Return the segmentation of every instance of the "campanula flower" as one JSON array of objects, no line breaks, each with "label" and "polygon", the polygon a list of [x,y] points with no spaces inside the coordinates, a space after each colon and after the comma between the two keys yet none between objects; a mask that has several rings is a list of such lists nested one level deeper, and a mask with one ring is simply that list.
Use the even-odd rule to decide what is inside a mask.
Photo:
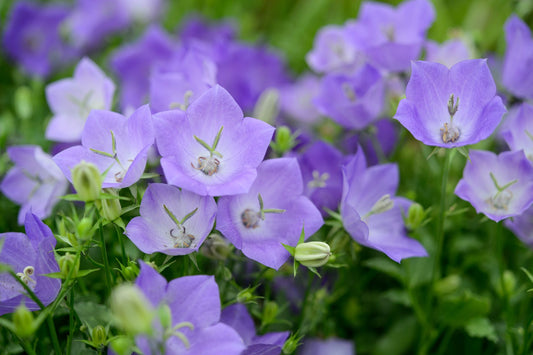
[{"label": "campanula flower", "polygon": [[507,116],[503,130],[501,134],[504,139],[511,150],[515,151],[519,150],[523,150],[529,160],[533,162],[533,106],[527,103],[523,103],[516,109],[511,118],[511,114]]}]

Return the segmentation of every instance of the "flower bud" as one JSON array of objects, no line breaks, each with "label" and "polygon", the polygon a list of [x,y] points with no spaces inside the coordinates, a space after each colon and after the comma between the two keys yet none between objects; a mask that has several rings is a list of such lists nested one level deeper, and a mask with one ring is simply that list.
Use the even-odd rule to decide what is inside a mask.
[{"label": "flower bud", "polygon": [[78,223],[76,227],[76,231],[79,239],[83,241],[91,239],[93,235],[93,222],[91,218],[87,217],[83,217]]},{"label": "flower bud", "polygon": [[516,287],[516,278],[513,273],[509,270],[505,270],[503,274],[503,285],[505,293],[508,297],[512,295],[513,295],[514,292]]},{"label": "flower bud", "polygon": [[33,109],[33,101],[31,89],[25,86],[21,86],[16,89],[14,93],[14,106],[16,114],[22,119],[25,120],[30,118],[33,112],[32,107]]},{"label": "flower bud", "polygon": [[247,303],[254,300],[256,298],[253,294],[253,290],[249,289],[251,288],[247,288],[242,290],[237,294],[237,302],[240,303]]},{"label": "flower bud", "polygon": [[303,265],[309,267],[318,267],[322,266],[327,263],[331,255],[330,248],[328,244],[323,242],[308,242],[296,245],[294,256],[295,260],[299,262]]},{"label": "flower bud", "polygon": [[73,279],[77,277],[79,269],[79,259],[73,254],[67,252],[66,254],[60,257],[58,262],[61,274],[64,279],[70,275],[70,278]]},{"label": "flower bud", "polygon": [[204,255],[210,258],[218,260],[226,260],[228,256],[231,252],[231,246],[226,239],[217,233],[213,233],[206,239],[202,246],[200,250]]},{"label": "flower bud", "polygon": [[99,197],[102,186],[102,178],[98,169],[94,164],[82,161],[72,169],[72,182],[80,199],[86,202],[97,200]]},{"label": "flower bud", "polygon": [[95,348],[99,349],[103,348],[106,344],[107,338],[107,334],[106,330],[103,326],[99,325],[97,325],[94,329],[93,327],[91,334],[92,344]]},{"label": "flower bud", "polygon": [[274,122],[279,112],[279,94],[278,90],[273,88],[269,88],[262,92],[254,108],[253,117],[261,120],[270,124],[274,124]]},{"label": "flower bud", "polygon": [[167,329],[171,328],[172,324],[172,316],[170,308],[167,304],[161,304],[157,309],[157,314],[163,328],[163,329]]},{"label": "flower bud", "polygon": [[291,134],[291,130],[286,126],[281,126],[276,129],[275,139],[272,145],[273,149],[279,154],[282,155],[286,152],[293,148],[295,144],[294,139]]},{"label": "flower bud", "polygon": [[149,302],[141,291],[136,286],[127,284],[122,284],[115,288],[111,296],[111,309],[117,323],[125,332],[131,335],[144,334],[151,334],[152,322],[154,314]]},{"label": "flower bud", "polygon": [[116,354],[121,355],[127,355],[131,354],[133,345],[134,345],[131,339],[127,337],[123,336],[117,336],[119,337],[114,337],[114,338],[110,343],[110,347]]},{"label": "flower bud", "polygon": [[23,303],[17,307],[13,315],[13,321],[15,333],[22,338],[26,338],[32,335],[35,331],[35,324],[33,315],[31,311],[26,307]]},{"label": "flower bud", "polygon": [[120,271],[125,280],[130,281],[134,281],[137,277],[139,273],[139,268],[135,262],[133,261],[129,261],[127,265],[121,265],[121,267]]},{"label": "flower bud", "polygon": [[273,301],[266,301],[263,308],[262,319],[262,323],[263,325],[270,324],[275,321],[279,312],[279,308],[277,304]]},{"label": "flower bud", "polygon": [[113,221],[120,217],[121,213],[121,206],[120,201],[118,197],[118,189],[107,188],[109,189],[104,189],[104,193],[111,194],[117,197],[116,199],[102,199],[97,202],[97,206],[100,213],[103,217],[109,221]]},{"label": "flower bud", "polygon": [[301,342],[302,336],[297,334],[298,333],[293,333],[286,341],[283,346],[282,349],[282,353],[285,354],[294,354],[296,350],[301,344]]},{"label": "flower bud", "polygon": [[406,223],[406,227],[411,230],[417,229],[421,225],[425,218],[426,213],[425,213],[424,209],[421,205],[417,203],[413,203],[409,208],[407,216],[405,223]]},{"label": "flower bud", "polygon": [[434,290],[436,294],[441,295],[445,295],[450,294],[454,292],[459,288],[461,283],[461,280],[460,276],[456,275],[450,275],[446,277],[439,280],[435,283]]}]

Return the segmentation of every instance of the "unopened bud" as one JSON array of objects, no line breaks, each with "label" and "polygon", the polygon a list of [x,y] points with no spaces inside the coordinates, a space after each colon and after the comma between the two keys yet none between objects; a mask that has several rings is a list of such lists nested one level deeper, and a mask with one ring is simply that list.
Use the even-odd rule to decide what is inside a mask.
[{"label": "unopened bud", "polygon": [[273,301],[268,301],[264,303],[262,318],[263,325],[269,324],[273,322],[274,322],[277,317],[279,310],[278,304]]},{"label": "unopened bud", "polygon": [[14,106],[16,114],[22,119],[25,120],[30,118],[32,114],[33,110],[33,103],[34,101],[32,97],[32,93],[30,89],[25,86],[21,86],[16,89],[14,93]]},{"label": "unopened bud", "polygon": [[33,314],[24,304],[20,304],[16,309],[13,315],[13,323],[15,332],[18,336],[22,338],[26,338],[32,335],[35,331],[35,324]]},{"label": "unopened bud", "polygon": [[104,189],[104,193],[111,194],[117,197],[116,199],[102,199],[97,202],[97,206],[101,215],[109,221],[113,221],[120,217],[121,213],[121,206],[120,201],[118,197],[118,189],[107,188],[109,189]]},{"label": "unopened bud", "polygon": [[301,344],[301,342],[302,336],[295,333],[290,336],[286,341],[283,346],[282,351],[283,354],[294,354],[296,350]]},{"label": "unopened bud", "polygon": [[103,326],[99,325],[96,326],[96,327],[92,329],[91,336],[93,346],[100,349],[104,347],[106,345],[107,339],[107,334],[106,330]]},{"label": "unopened bud", "polygon": [[102,186],[102,178],[98,169],[94,164],[82,161],[72,169],[72,182],[80,199],[86,202],[98,200]]},{"label": "unopened bud", "polygon": [[127,333],[131,335],[143,334],[147,334],[151,333],[152,321],[154,314],[149,302],[141,291],[135,286],[127,284],[122,284],[115,288],[111,296],[111,310],[119,326]]},{"label": "unopened bud", "polygon": [[172,324],[172,316],[170,307],[166,304],[161,304],[157,309],[157,314],[163,328],[163,329],[167,329],[171,328]]},{"label": "unopened bud", "polygon": [[508,297],[512,295],[513,295],[514,291],[516,287],[516,278],[513,273],[509,270],[505,270],[503,274],[503,285],[505,293]]},{"label": "unopened bud", "polygon": [[436,294],[441,295],[445,295],[450,294],[454,292],[459,288],[461,283],[461,280],[460,276],[456,275],[450,275],[446,277],[439,280],[435,283],[434,290]]},{"label": "unopened bud", "polygon": [[293,148],[295,143],[290,130],[287,126],[281,126],[276,129],[275,139],[273,146],[277,153],[281,155]]},{"label": "unopened bud", "polygon": [[279,112],[279,93],[277,89],[271,88],[264,91],[260,96],[254,108],[253,117],[261,120],[270,124],[273,124]]},{"label": "unopened bud", "polygon": [[410,230],[414,230],[421,226],[421,225],[425,218],[426,213],[425,213],[424,209],[421,205],[417,203],[413,203],[409,208],[407,216],[405,223],[406,223],[406,227],[410,229]]},{"label": "unopened bud", "polygon": [[60,257],[58,262],[61,274],[63,278],[71,277],[72,279],[77,277],[79,269],[79,259],[73,254],[67,252],[66,254]]},{"label": "unopened bud", "polygon": [[130,338],[123,336],[118,336],[113,339],[110,343],[111,348],[116,354],[121,355],[128,355],[132,353],[133,342]]},{"label": "unopened bud", "polygon": [[84,241],[87,240],[91,239],[93,235],[93,222],[91,218],[87,217],[83,217],[78,223],[76,227],[76,231],[79,239]]},{"label": "unopened bud", "polygon": [[136,279],[139,273],[139,268],[135,262],[133,261],[129,261],[127,265],[121,267],[120,271],[125,280],[130,281],[132,281]]},{"label": "unopened bud", "polygon": [[247,303],[255,299],[255,295],[254,297],[252,290],[249,288],[248,288],[241,290],[237,295],[237,302],[240,303]]},{"label": "unopened bud", "polygon": [[318,267],[322,266],[327,263],[331,255],[330,248],[328,244],[323,242],[313,241],[315,242],[309,242],[298,244],[295,249],[294,259],[306,267]]}]

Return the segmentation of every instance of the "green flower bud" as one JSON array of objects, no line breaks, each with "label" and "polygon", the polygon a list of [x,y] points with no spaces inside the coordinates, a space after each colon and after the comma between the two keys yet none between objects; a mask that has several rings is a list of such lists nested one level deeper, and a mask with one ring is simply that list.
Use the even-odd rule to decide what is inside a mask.
[{"label": "green flower bud", "polygon": [[108,194],[111,194],[117,197],[116,199],[103,199],[96,202],[99,211],[102,216],[109,221],[113,221],[120,217],[121,213],[121,206],[119,198],[118,200],[118,190],[116,189],[108,188],[103,191]]},{"label": "green flower bud", "polygon": [[330,248],[328,244],[323,242],[308,242],[296,245],[294,256],[295,260],[299,262],[303,265],[309,267],[318,267],[322,266],[327,263],[331,255]]},{"label": "green flower bud", "polygon": [[255,299],[255,295],[254,297],[252,290],[249,288],[248,288],[241,290],[237,295],[237,302],[240,303],[247,303]]},{"label": "green flower bud", "polygon": [[106,344],[107,340],[107,334],[106,330],[103,326],[99,325],[97,325],[94,329],[93,327],[91,334],[92,344],[95,348],[99,349],[103,348]]},{"label": "green flower bud", "polygon": [[94,234],[92,229],[93,227],[93,223],[92,219],[87,217],[83,217],[78,223],[76,227],[77,234],[79,239],[85,241],[83,240],[88,240],[92,238],[93,234]]},{"label": "green flower bud", "polygon": [[77,277],[79,269],[79,259],[73,254],[67,252],[66,254],[60,257],[58,263],[60,268],[60,272],[63,278],[67,278],[70,273],[70,278],[74,279]]},{"label": "green flower bud", "polygon": [[456,275],[451,275],[439,280],[435,283],[434,289],[435,293],[439,295],[443,295],[450,294],[454,292],[459,288],[461,283],[461,279],[460,276]]},{"label": "green flower bud", "polygon": [[110,303],[112,312],[119,327],[123,329],[126,333],[134,336],[140,334],[151,334],[152,322],[154,314],[149,302],[144,295],[136,286],[128,284],[122,284],[115,288],[112,293]]},{"label": "green flower bud", "polygon": [[231,252],[231,246],[226,239],[217,233],[213,233],[205,240],[200,250],[204,255],[210,258],[218,260],[226,260],[228,256]]},{"label": "green flower bud", "polygon": [[139,268],[137,265],[134,261],[129,261],[127,265],[121,267],[120,271],[125,280],[130,281],[134,281],[137,277],[139,273]]},{"label": "green flower bud", "polygon": [[295,144],[294,139],[291,133],[291,130],[286,126],[281,126],[276,129],[275,139],[272,147],[278,154],[282,155],[286,152],[293,148]]},{"label": "green flower bud", "polygon": [[265,90],[260,96],[254,108],[253,117],[261,120],[272,125],[279,112],[279,93],[277,89],[271,88]]},{"label": "green flower bud", "polygon": [[98,200],[102,186],[102,178],[98,169],[94,164],[82,161],[73,168],[71,173],[72,175],[72,182],[80,199],[87,202]]},{"label": "green flower bud", "polygon": [[29,119],[33,112],[32,107],[33,109],[33,102],[32,93],[30,89],[25,86],[21,86],[16,89],[14,93],[14,106],[17,116],[24,120]]},{"label": "green flower bud", "polygon": [[133,342],[130,338],[123,336],[117,336],[119,337],[116,337],[110,342],[110,346],[113,351],[119,355],[128,355],[132,353]]},{"label": "green flower bud", "polygon": [[411,230],[413,230],[417,229],[421,225],[425,218],[426,214],[423,207],[419,204],[417,203],[413,203],[409,208],[407,216],[405,223],[407,228]]},{"label": "green flower bud", "polygon": [[167,329],[171,328],[172,324],[172,317],[170,307],[166,304],[161,304],[157,309],[157,314],[163,328],[163,329]]},{"label": "green flower bud", "polygon": [[263,307],[262,322],[263,325],[269,324],[275,321],[279,312],[279,308],[277,304],[273,301],[266,301]]},{"label": "green flower bud", "polygon": [[288,338],[283,346],[282,351],[283,354],[294,354],[299,345],[301,345],[301,340],[303,336],[299,335],[297,333],[293,334]]},{"label": "green flower bud", "polygon": [[31,311],[26,307],[23,303],[17,307],[13,315],[13,321],[15,333],[21,338],[25,338],[29,337],[35,332],[36,328],[33,315]]},{"label": "green flower bud", "polygon": [[509,296],[513,295],[514,292],[516,287],[516,278],[513,273],[509,270],[505,270],[503,274],[503,285],[505,292],[505,294]]}]

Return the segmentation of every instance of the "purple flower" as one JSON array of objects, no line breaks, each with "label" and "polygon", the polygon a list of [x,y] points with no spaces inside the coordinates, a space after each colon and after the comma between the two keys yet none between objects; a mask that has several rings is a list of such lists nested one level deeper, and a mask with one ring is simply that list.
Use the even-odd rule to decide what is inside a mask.
[{"label": "purple flower", "polygon": [[343,156],[336,148],[322,141],[317,141],[308,148],[298,159],[302,174],[304,186],[304,195],[310,198],[315,205],[321,212],[323,216],[327,216],[327,212],[323,209],[337,210],[341,199],[342,191],[342,173],[341,168]]},{"label": "purple flower", "polygon": [[[59,279],[50,278],[44,275],[50,273],[59,272],[59,267],[54,255],[54,248],[56,244],[56,240],[50,228],[42,222],[33,214],[28,212],[25,216],[25,226],[26,234],[13,232],[1,233],[0,240],[3,244],[0,250],[0,263],[9,265],[13,270],[32,290],[41,302],[46,306],[55,299],[62,283]],[[26,295],[26,291],[11,275],[6,272],[0,274],[0,315],[13,312],[17,306],[24,302],[27,308],[31,310],[37,310],[41,308]]]},{"label": "purple flower", "polygon": [[183,255],[197,251],[213,227],[217,208],[214,198],[209,196],[200,196],[186,190],[181,191],[176,187],[164,184],[155,183],[149,185],[143,197],[140,208],[140,217],[133,218],[127,226],[125,233],[142,252],[149,254],[160,252],[170,255]]},{"label": "purple flower", "polygon": [[521,98],[533,98],[533,72],[531,68],[533,64],[533,41],[529,27],[519,18],[513,14],[506,22],[504,27],[507,46],[503,65],[502,82],[505,88],[509,90],[512,94]]},{"label": "purple flower", "polygon": [[324,77],[322,82],[321,89],[318,95],[313,101],[321,113],[330,117],[343,126],[352,129],[363,129],[374,119],[379,115],[383,108],[384,94],[384,83],[380,73],[370,65],[365,65],[353,75],[348,76],[343,74],[330,74]]},{"label": "purple flower", "polygon": [[130,186],[139,180],[144,171],[147,159],[148,150],[154,144],[154,132],[149,108],[146,104],[137,110],[128,118],[112,111],[94,110],[90,113],[82,133],[81,145],[67,149],[54,156],[54,160],[67,178],[71,181],[71,170],[83,160],[92,163],[97,166],[101,173],[106,173],[102,186],[104,188],[121,188]]},{"label": "purple flower", "polygon": [[161,162],[167,182],[202,195],[218,196],[247,193],[257,174],[256,169],[263,159],[274,130],[272,126],[253,118],[245,117],[237,104],[226,90],[217,85],[206,92],[188,107],[186,112],[176,110],[158,113],[154,117],[157,146],[162,157]]},{"label": "purple flower", "polygon": [[450,68],[451,67],[458,62],[472,58],[472,54],[470,49],[465,42],[460,39],[452,39],[440,44],[433,41],[427,41],[425,46],[426,48],[426,60],[432,62],[437,62],[445,65]]},{"label": "purple flower", "polygon": [[411,0],[401,3],[396,9],[390,5],[376,2],[365,2],[361,5],[355,31],[364,44],[364,51],[372,64],[389,71],[403,71],[408,69],[411,61],[417,59],[425,39],[426,32],[434,20],[435,12],[432,4],[426,0]]},{"label": "purple flower", "polygon": [[533,207],[529,207],[529,208],[519,215],[512,218],[507,219],[503,222],[505,226],[509,229],[524,243],[529,247],[533,249]]},{"label": "purple flower", "polygon": [[344,227],[356,242],[363,245],[383,252],[394,261],[399,262],[405,258],[427,256],[427,252],[417,240],[409,238],[406,234],[402,215],[406,213],[411,202],[403,198],[394,196],[397,190],[399,178],[398,168],[396,164],[386,164],[368,167],[362,149],[359,148],[356,155],[343,168],[343,190],[341,206],[341,211]]},{"label": "purple flower", "polygon": [[236,330],[242,338],[247,348],[241,355],[279,355],[286,340],[289,335],[289,331],[281,332],[273,332],[258,336],[256,333],[254,322],[245,305],[237,303],[226,307],[222,312],[220,322],[230,326]]},{"label": "purple flower", "polygon": [[83,128],[88,115],[93,109],[110,110],[115,89],[114,84],[96,64],[88,58],[83,58],[76,67],[73,78],[62,79],[46,86],[46,95],[48,103],[54,115],[48,125],[46,132],[46,138],[54,141],[63,142],[79,142],[81,138]]},{"label": "purple flower", "polygon": [[499,155],[486,151],[471,150],[469,154],[470,160],[466,165],[461,179],[455,189],[455,194],[462,199],[471,203],[478,213],[483,213],[489,218],[497,222],[503,219],[522,214],[533,202],[533,167],[526,157],[523,151],[509,152],[504,152]]},{"label": "purple flower", "polygon": [[[169,307],[171,315],[171,329],[162,329],[161,333],[166,333],[166,335],[160,334],[150,338],[146,336],[138,336],[136,340],[138,348],[145,354],[155,354],[151,349],[157,348],[163,342],[165,350],[164,354],[239,354],[246,348],[241,338],[233,328],[220,322],[220,315],[221,309],[219,291],[213,276],[202,275],[186,276],[168,282],[151,267],[140,260],[140,272],[135,284],[144,294],[154,308]],[[176,331],[180,332],[189,343],[188,348],[180,337],[174,335]],[[154,324],[154,329],[161,329],[162,324]]]},{"label": "purple flower", "polygon": [[68,48],[62,39],[60,33],[60,25],[70,12],[68,8],[60,4],[40,5],[31,2],[21,1],[14,5],[8,21],[4,28],[3,43],[6,52],[22,66],[26,72],[37,76],[44,77],[48,76],[52,70],[72,59],[75,54],[72,48]]},{"label": "purple flower", "polygon": [[299,121],[303,123],[313,124],[320,120],[320,114],[311,100],[319,93],[320,87],[320,79],[312,74],[306,74],[298,78],[296,82],[283,86],[280,90],[280,102],[281,110],[288,117]]},{"label": "purple flower", "polygon": [[340,355],[355,355],[355,346],[353,341],[344,339],[336,338],[321,339],[315,338],[307,339],[304,340],[302,347],[299,352],[298,355],[327,355],[331,354]]},{"label": "purple flower", "polygon": [[506,110],[500,97],[496,96],[496,86],[487,65],[486,60],[475,59],[459,62],[449,69],[443,64],[418,61],[412,63],[412,74],[406,89],[406,98],[401,101],[394,117],[419,140],[428,145],[450,148],[470,144],[474,144],[488,137],[496,128]]},{"label": "purple flower", "polygon": [[529,160],[533,162],[533,106],[526,103],[524,103],[518,107],[515,115],[511,119],[507,117],[504,131],[501,132],[502,136],[511,150],[515,151],[519,150],[523,150]]},{"label": "purple flower", "polygon": [[32,212],[39,218],[44,219],[51,215],[54,206],[65,193],[68,187],[68,183],[61,171],[53,161],[51,156],[43,152],[40,146],[15,146],[7,148],[7,152],[10,158],[15,164],[13,168],[9,170],[0,185],[0,189],[4,195],[16,203],[21,205],[18,217],[18,223],[22,225],[28,211]]},{"label": "purple flower", "polygon": [[278,269],[290,256],[281,243],[296,246],[303,226],[307,237],[313,234],[322,226],[323,221],[319,211],[307,197],[303,196],[303,182],[296,158],[278,158],[264,161],[257,170],[257,177],[247,194],[221,197],[218,201],[217,229],[229,240],[248,257],[274,269]]},{"label": "purple flower", "polygon": [[149,92],[149,88],[150,84],[149,80],[152,69],[155,65],[165,62],[172,57],[175,45],[165,32],[157,26],[154,25],[149,27],[141,38],[135,43],[122,46],[112,54],[110,65],[118,77],[121,83],[121,94],[120,103],[123,110],[134,108],[146,103]]}]

